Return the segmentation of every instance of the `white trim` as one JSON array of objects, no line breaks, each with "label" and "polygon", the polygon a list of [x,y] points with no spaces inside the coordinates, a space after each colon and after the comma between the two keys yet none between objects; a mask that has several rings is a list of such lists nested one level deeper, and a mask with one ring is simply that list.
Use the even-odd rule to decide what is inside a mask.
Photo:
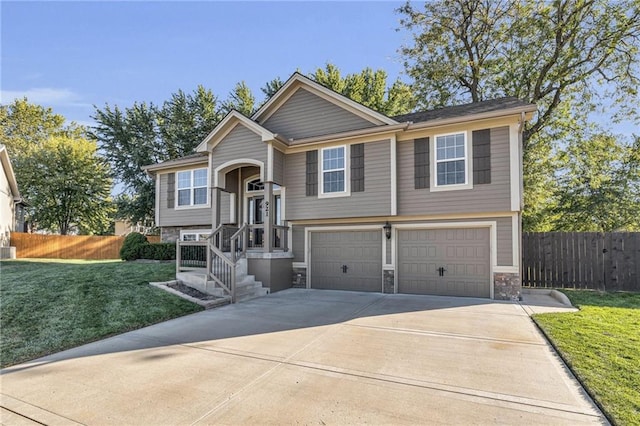
[{"label": "white trim", "polygon": [[397,146],[396,135],[394,134],[390,139],[390,166],[391,204],[391,208],[390,212],[391,216],[397,216]]},{"label": "white trim", "polygon": [[[348,231],[373,230],[379,230],[381,233],[381,237],[386,240],[381,223],[376,225],[334,226],[325,226],[305,227],[304,247],[304,264],[308,265],[307,270],[306,288],[311,289],[311,282],[312,268],[310,267],[311,263],[311,232],[325,232]],[[385,252],[381,250],[381,259],[383,266],[385,261]],[[381,277],[381,290],[384,285],[383,275]]]},{"label": "white trim", "polygon": [[[197,168],[175,171],[175,197],[174,210],[180,210],[207,208],[211,208],[211,197],[209,183],[210,180],[208,167],[200,167],[202,168]],[[194,173],[201,170],[207,171],[206,182],[205,186],[194,186]],[[205,188],[206,199],[206,203],[202,204],[194,204],[195,200],[195,194],[194,190],[198,188]],[[179,174],[190,172],[190,184],[189,188],[179,188]],[[190,191],[190,204],[186,205],[179,205],[179,191],[187,189]]]},{"label": "white trim", "polygon": [[519,273],[519,267],[507,266],[494,266],[493,271],[493,273]]},{"label": "white trim", "polygon": [[260,179],[264,182],[264,162],[259,160],[244,158],[230,160],[222,164],[215,168],[214,173],[214,187],[216,187],[224,189],[226,186],[226,177],[225,175],[230,169],[249,165],[256,166],[260,168]]},{"label": "white trim", "polygon": [[[154,218],[156,226],[160,226],[160,178],[161,174],[156,174],[156,178],[155,199],[155,207]],[[174,206],[175,208],[175,203]]]},{"label": "white trim", "polygon": [[[351,166],[350,151],[350,145],[339,145],[335,146],[330,146],[319,149],[319,163],[318,172],[319,174],[318,179],[319,185],[318,198],[347,197],[351,195],[350,180],[350,170]],[[344,149],[344,190],[339,192],[324,192],[324,174],[325,172],[323,168],[324,164],[324,154],[325,150],[338,149],[340,148]],[[331,169],[326,172],[338,171],[341,169]]]},{"label": "white trim", "polygon": [[[433,141],[429,140],[430,146],[430,192],[473,189],[472,168],[472,164],[473,155],[471,139],[467,130],[447,133],[437,134],[433,136]],[[458,184],[438,185],[437,174],[437,166],[438,162],[437,157],[437,138],[453,135],[457,135],[462,134],[464,138],[465,162],[465,180],[464,184]]]},{"label": "white trim", "polygon": [[[488,227],[490,234],[490,259],[489,272],[490,298],[494,300],[494,273],[497,267],[497,221],[471,221],[469,222],[443,223],[401,224],[392,225],[395,230],[418,229],[447,229],[470,228],[483,228]],[[398,273],[397,269],[394,275],[397,279]],[[395,264],[398,266],[397,259],[394,259]],[[396,237],[396,247],[398,242]],[[397,288],[395,290],[397,293]]]},{"label": "white trim", "polygon": [[183,241],[183,236],[186,234],[195,234],[196,236],[196,241],[199,241],[199,235],[202,234],[211,234],[212,230],[213,229],[184,229],[180,231],[179,241]]},{"label": "white trim", "polygon": [[[332,103],[349,111],[374,124],[398,124],[396,121],[358,103],[346,97],[326,88],[318,83],[296,72],[288,80],[276,93],[251,116],[252,120],[264,122],[294,93],[301,88],[302,88]],[[287,96],[287,92],[292,88],[293,93]],[[269,111],[273,106],[273,111]],[[285,95],[287,98],[282,99]]]},{"label": "white trim", "polygon": [[509,144],[510,166],[510,183],[511,205],[511,211],[520,211],[521,199],[521,195],[520,188],[521,184],[520,165],[521,160],[520,149],[520,137],[519,124],[511,124],[509,127]]},{"label": "white trim", "polygon": [[520,227],[519,215],[517,213],[512,216],[511,230],[512,234],[512,265],[517,268],[519,268],[520,260],[520,246],[521,242]]},{"label": "white trim", "polygon": [[[210,151],[229,133],[239,124],[243,125],[251,131],[261,137],[262,141],[274,140],[277,136],[267,129],[238,112],[234,110],[229,113],[205,138],[195,149],[196,152],[201,152]],[[209,142],[213,142],[210,148],[209,146]],[[236,123],[232,123],[232,119],[236,121]]]},{"label": "white trim", "polygon": [[267,177],[266,181],[271,182],[273,182],[273,172],[274,164],[273,166],[274,156],[274,150],[273,143],[269,141],[267,149]]}]

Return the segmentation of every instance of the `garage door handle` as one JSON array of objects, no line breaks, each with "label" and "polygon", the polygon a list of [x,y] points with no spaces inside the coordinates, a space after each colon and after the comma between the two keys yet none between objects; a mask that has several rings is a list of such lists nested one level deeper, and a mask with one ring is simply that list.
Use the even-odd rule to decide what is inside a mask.
[{"label": "garage door handle", "polygon": [[347,273],[348,267],[347,265],[342,265],[342,267],[341,268],[343,273]]},{"label": "garage door handle", "polygon": [[443,267],[439,267],[437,270],[439,274],[439,276],[444,276],[444,272],[446,272],[446,269]]}]

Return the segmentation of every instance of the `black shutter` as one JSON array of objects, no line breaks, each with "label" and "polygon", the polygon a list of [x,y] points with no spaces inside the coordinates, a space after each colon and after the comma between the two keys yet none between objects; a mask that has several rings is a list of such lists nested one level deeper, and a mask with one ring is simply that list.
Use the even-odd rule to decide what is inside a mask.
[{"label": "black shutter", "polygon": [[429,188],[430,184],[429,155],[429,137],[425,138],[417,139],[414,142],[414,181],[415,189]]},{"label": "black shutter", "polygon": [[169,173],[167,176],[167,207],[170,208],[174,208],[175,204],[175,173]]},{"label": "black shutter", "polygon": [[490,129],[472,131],[473,157],[473,184],[487,184],[491,183],[491,170]]},{"label": "black shutter", "polygon": [[352,144],[351,147],[351,192],[364,192],[365,188],[364,173],[364,143],[358,144]]},{"label": "black shutter", "polygon": [[312,151],[306,151],[306,196],[316,196],[318,193],[318,150]]}]

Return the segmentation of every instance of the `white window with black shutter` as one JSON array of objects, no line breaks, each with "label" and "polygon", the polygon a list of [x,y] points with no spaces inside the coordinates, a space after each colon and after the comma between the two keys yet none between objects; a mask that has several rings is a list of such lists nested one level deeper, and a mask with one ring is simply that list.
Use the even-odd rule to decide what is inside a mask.
[{"label": "white window with black shutter", "polygon": [[433,174],[431,191],[467,189],[473,188],[473,182],[470,177],[471,173],[471,147],[468,140],[467,132],[459,132],[450,134],[436,135],[434,138],[434,151],[432,155],[433,163]]},{"label": "white window with black shutter", "polygon": [[365,192],[365,148],[363,143],[347,145],[328,147],[306,152],[306,167],[305,192],[306,196],[316,196],[320,198],[350,196],[352,192]]}]

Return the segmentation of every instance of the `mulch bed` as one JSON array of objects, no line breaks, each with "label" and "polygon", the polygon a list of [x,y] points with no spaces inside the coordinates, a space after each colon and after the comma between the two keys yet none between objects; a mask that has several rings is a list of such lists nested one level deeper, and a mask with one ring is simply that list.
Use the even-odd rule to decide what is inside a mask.
[{"label": "mulch bed", "polygon": [[202,300],[214,300],[219,299],[218,297],[204,293],[181,283],[173,283],[171,284],[167,284],[167,288],[168,287],[180,292],[197,299]]}]

